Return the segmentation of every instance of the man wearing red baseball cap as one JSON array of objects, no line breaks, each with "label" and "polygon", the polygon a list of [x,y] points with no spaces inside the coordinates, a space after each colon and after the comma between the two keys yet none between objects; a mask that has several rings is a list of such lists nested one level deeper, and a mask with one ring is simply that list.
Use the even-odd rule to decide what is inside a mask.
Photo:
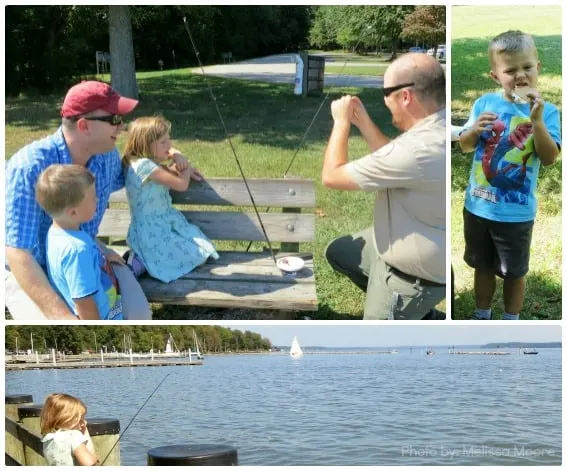
[{"label": "man wearing red baseball cap", "polygon": [[73,118],[91,113],[99,110],[111,115],[118,115],[122,116],[130,113],[138,104],[137,100],[132,99],[120,96],[109,84],[103,82],[93,81],[84,81],[70,88],[65,98],[61,110],[61,116],[64,118]]},{"label": "man wearing red baseball cap", "polygon": [[[54,134],[25,146],[10,158],[6,166],[6,273],[5,282],[6,305],[15,320],[58,319],[77,319],[65,302],[50,284],[46,275],[46,236],[53,219],[40,207],[35,199],[35,186],[40,173],[52,164],[77,164],[87,167],[95,176],[97,202],[96,213],[92,220],[81,225],[80,229],[95,238],[111,193],[124,188],[124,177],[119,153],[115,146],[117,137],[123,129],[123,116],[134,110],[139,101],[121,96],[109,84],[96,81],[83,81],[70,89],[66,95],[61,110],[62,124]],[[103,254],[111,264],[120,286],[124,319],[151,319],[151,311],[142,289],[119,255],[97,240]]]}]

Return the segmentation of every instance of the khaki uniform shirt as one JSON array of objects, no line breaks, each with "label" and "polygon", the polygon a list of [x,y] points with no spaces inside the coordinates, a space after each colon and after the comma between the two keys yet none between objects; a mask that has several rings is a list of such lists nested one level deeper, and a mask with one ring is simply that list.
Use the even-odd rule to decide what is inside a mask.
[{"label": "khaki uniform shirt", "polygon": [[363,191],[376,191],[376,200],[374,214],[374,232],[376,247],[382,259],[388,264],[405,273],[439,283],[445,283],[446,275],[446,196],[445,192],[446,178],[446,131],[445,109],[427,117],[377,151],[347,165],[347,171]]}]

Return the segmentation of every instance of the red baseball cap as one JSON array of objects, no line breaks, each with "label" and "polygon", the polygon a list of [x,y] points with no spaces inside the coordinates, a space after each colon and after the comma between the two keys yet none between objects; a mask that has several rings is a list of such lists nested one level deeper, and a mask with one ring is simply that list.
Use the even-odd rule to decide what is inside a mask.
[{"label": "red baseball cap", "polygon": [[61,110],[61,116],[66,118],[73,117],[98,110],[102,110],[112,114],[121,115],[125,115],[131,112],[138,104],[138,100],[120,96],[109,84],[97,81],[84,81],[69,89],[65,97]]}]

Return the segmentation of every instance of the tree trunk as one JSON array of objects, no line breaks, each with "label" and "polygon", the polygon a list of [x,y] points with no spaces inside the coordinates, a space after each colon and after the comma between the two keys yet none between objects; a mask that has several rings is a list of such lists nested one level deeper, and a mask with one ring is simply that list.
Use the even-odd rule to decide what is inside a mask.
[{"label": "tree trunk", "polygon": [[396,59],[397,57],[397,38],[392,38],[392,43],[391,41],[392,47],[392,51],[391,56],[389,60],[392,61]]},{"label": "tree trunk", "polygon": [[131,7],[124,5],[118,6],[109,6],[109,26],[110,66],[112,87],[118,91],[121,95],[132,98],[138,99],[138,89],[136,80],[134,51],[133,44],[130,8]]}]

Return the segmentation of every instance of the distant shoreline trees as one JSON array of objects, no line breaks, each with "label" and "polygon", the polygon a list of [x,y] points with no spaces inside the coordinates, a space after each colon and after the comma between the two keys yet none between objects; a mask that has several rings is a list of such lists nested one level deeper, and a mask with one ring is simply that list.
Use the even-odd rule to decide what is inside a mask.
[{"label": "distant shoreline trees", "polygon": [[25,351],[32,348],[31,342],[33,337],[34,349],[40,353],[47,353],[53,348],[74,353],[86,351],[99,351],[103,349],[107,352],[118,351],[120,352],[130,347],[136,352],[148,352],[152,347],[154,352],[164,351],[167,339],[172,336],[176,346],[180,350],[195,349],[193,331],[195,331],[201,352],[206,353],[243,352],[268,351],[272,346],[270,340],[254,332],[235,330],[219,326],[188,325],[156,326],[90,326],[86,325],[76,326],[71,325],[33,326],[12,325],[5,328],[5,350],[16,351],[16,344],[19,351]]}]

